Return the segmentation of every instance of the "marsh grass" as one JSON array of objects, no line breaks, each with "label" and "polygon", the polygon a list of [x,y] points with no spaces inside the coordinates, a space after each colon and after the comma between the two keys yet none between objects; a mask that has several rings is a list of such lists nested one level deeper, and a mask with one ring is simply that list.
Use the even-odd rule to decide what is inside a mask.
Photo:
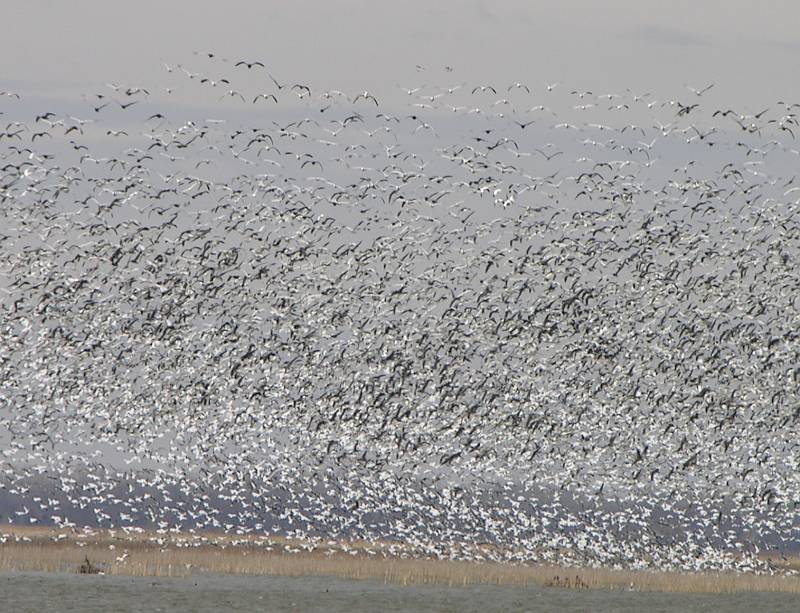
[{"label": "marsh grass", "polygon": [[[373,543],[312,544],[273,537],[247,539],[228,535],[144,534],[126,534],[116,531],[78,532],[6,526],[0,533],[0,571],[77,572],[87,562],[105,574],[144,576],[188,576],[195,573],[299,576],[324,575],[348,579],[367,579],[402,585],[427,584],[458,586],[485,584],[520,586],[537,585],[557,588],[720,593],[750,591],[800,592],[800,576],[729,573],[681,573],[562,567],[545,565],[526,566],[486,562],[471,562],[409,558],[389,554],[386,549]],[[785,570],[800,568],[800,559],[783,561]]]}]

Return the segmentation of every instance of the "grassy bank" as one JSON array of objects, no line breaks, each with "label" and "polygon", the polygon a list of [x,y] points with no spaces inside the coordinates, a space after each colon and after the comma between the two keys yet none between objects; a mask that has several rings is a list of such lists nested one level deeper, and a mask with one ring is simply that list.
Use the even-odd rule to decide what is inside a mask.
[{"label": "grassy bank", "polygon": [[[401,584],[467,585],[481,583],[522,586],[533,585],[585,589],[635,589],[644,591],[699,592],[775,591],[800,593],[800,577],[726,573],[684,573],[575,568],[542,565],[528,566],[481,562],[468,562],[409,558],[393,544],[319,542],[314,544],[273,537],[238,537],[229,535],[129,533],[118,531],[75,531],[0,526],[0,571],[97,572],[108,574],[148,576],[185,576],[200,572],[291,576],[326,575],[349,579],[368,579]],[[783,561],[785,569],[800,568],[800,560]]]}]

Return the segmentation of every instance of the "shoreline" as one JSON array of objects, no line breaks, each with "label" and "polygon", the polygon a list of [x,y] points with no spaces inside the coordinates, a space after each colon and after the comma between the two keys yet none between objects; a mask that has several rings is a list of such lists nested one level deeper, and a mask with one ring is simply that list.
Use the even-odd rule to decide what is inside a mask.
[{"label": "shoreline", "polygon": [[198,573],[250,575],[323,576],[406,585],[420,584],[458,586],[484,584],[521,587],[534,586],[575,589],[627,590],[694,593],[775,592],[800,593],[800,574],[800,559],[781,560],[780,574],[717,572],[684,573],[675,571],[627,570],[549,565],[516,565],[487,561],[459,561],[413,557],[404,552],[400,544],[326,541],[308,542],[273,536],[244,536],[214,533],[157,532],[90,529],[81,530],[1,525],[0,530],[0,572],[47,572],[174,577],[186,577]]}]

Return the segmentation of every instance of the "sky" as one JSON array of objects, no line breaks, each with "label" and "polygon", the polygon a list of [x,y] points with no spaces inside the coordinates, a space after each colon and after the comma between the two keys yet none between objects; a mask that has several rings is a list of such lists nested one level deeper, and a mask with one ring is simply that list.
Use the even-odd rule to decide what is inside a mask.
[{"label": "sky", "polygon": [[277,78],[304,80],[318,87],[383,90],[429,82],[513,82],[521,79],[536,88],[557,80],[571,87],[617,90],[642,88],[661,96],[714,82],[717,94],[753,107],[783,99],[800,100],[800,82],[792,77],[800,66],[800,40],[795,29],[800,20],[800,3],[789,1],[748,2],[741,0],[667,1],[637,0],[536,2],[517,0],[502,1],[372,2],[365,0],[272,2],[268,1],[144,0],[134,3],[87,0],[4,2],[4,31],[0,46],[0,88],[54,94],[82,91],[107,81],[133,83],[151,79],[164,63],[190,65],[193,52],[211,52],[233,59],[262,60]]},{"label": "sky", "polygon": [[[198,186],[183,187],[195,174],[210,182],[240,186],[237,175],[245,170],[324,192],[319,205],[340,227],[356,226],[372,204],[365,195],[363,210],[333,200],[332,187],[361,185],[365,175],[385,179],[385,168],[417,169],[413,156],[389,163],[394,147],[421,155],[429,179],[438,174],[444,188],[453,168],[465,174],[482,172],[468,154],[433,149],[447,143],[475,145],[487,151],[488,133],[494,131],[492,163],[512,164],[533,174],[526,186],[553,186],[535,194],[541,200],[564,193],[575,195],[563,208],[596,206],[585,191],[575,194],[583,170],[607,167],[608,173],[637,173],[636,183],[655,195],[679,171],[676,181],[718,177],[724,163],[733,159],[749,172],[746,178],[765,177],[782,179],[769,187],[759,178],[760,197],[774,200],[792,193],[797,156],[794,132],[777,132],[786,148],[765,145],[759,132],[733,122],[742,114],[770,113],[765,118],[780,116],[778,101],[800,102],[800,2],[573,0],[547,3],[530,1],[283,1],[140,0],[126,3],[107,0],[2,1],[3,36],[0,38],[0,125],[9,137],[0,145],[16,147],[13,160],[23,155],[42,167],[25,169],[19,186],[9,185],[32,202],[40,193],[22,188],[48,178],[46,165],[71,174],[70,160],[92,179],[105,172],[116,187],[119,150],[132,158],[155,146],[146,167],[150,184],[142,186],[158,196],[161,186],[180,184],[182,196]],[[433,188],[410,180],[404,191],[410,204],[461,226],[472,213],[462,219],[451,214],[466,198],[471,207],[483,208],[470,223],[497,217],[498,200],[474,195],[483,189],[461,181],[462,190],[444,197],[438,213],[428,211]],[[111,196],[120,193],[86,180],[86,199],[69,200],[76,211],[122,227],[126,214],[138,219],[144,209],[118,206],[112,214]],[[128,450],[98,447],[93,433],[64,455],[87,457],[82,444],[119,470],[127,467]],[[270,74],[283,83],[305,83],[315,92],[312,99],[297,97],[287,88],[279,106],[252,98],[257,92],[275,92]],[[593,110],[579,108],[604,94],[645,94],[647,99],[624,112],[611,111],[611,101]],[[467,83],[429,112],[415,111],[423,97],[413,97],[401,89],[420,87],[426,96]],[[147,443],[156,463],[180,444],[169,423],[163,436]],[[258,129],[276,135],[282,153],[261,142],[251,147],[235,130]],[[536,119],[532,128],[519,128],[495,98],[510,97],[521,111],[513,119]],[[36,130],[47,132],[49,122],[36,116],[51,111],[66,123],[52,143]],[[331,129],[354,109],[373,116],[345,131]],[[377,113],[404,109],[403,125],[393,125],[388,135]],[[491,110],[491,117],[447,111],[447,105],[478,105]],[[495,181],[502,206],[515,194],[505,173]],[[333,88],[349,94],[328,113],[321,98]],[[702,110],[683,117],[669,101],[702,104]],[[8,133],[15,119],[34,128],[16,141]],[[203,86],[185,70],[217,81],[229,77],[231,85]],[[318,138],[290,134],[291,123],[310,116],[320,119],[295,128]],[[189,214],[172,226],[177,237],[197,219]],[[380,110],[355,95],[365,89],[381,99]],[[132,386],[147,378],[131,366],[124,382]],[[264,62],[266,69],[248,70],[234,65],[240,60]],[[53,153],[61,146],[56,163],[37,158],[38,147]],[[364,154],[339,155],[359,142],[371,144]],[[514,134],[522,145],[501,147],[500,134]],[[395,225],[366,223],[366,232],[383,233]],[[618,131],[619,147],[610,147],[607,120]],[[482,83],[498,88],[492,97],[471,90]],[[23,248],[51,238],[28,232]],[[517,81],[529,84],[532,94],[506,88]],[[148,208],[146,231],[154,230],[158,217]],[[147,98],[126,93],[126,88],[148,87]],[[558,110],[522,110],[533,103],[545,103]],[[229,86],[248,94],[238,99],[223,93]],[[241,234],[231,230],[227,245],[235,248]],[[720,118],[715,109],[735,108],[734,116]],[[431,118],[439,136],[429,136],[425,122]],[[158,135],[169,136],[169,146],[152,142]],[[584,101],[573,90],[595,92]],[[547,84],[561,84],[552,96],[547,93]],[[184,154],[196,130],[198,143]],[[116,389],[101,398],[117,402]],[[654,207],[652,198],[641,196],[643,206]],[[598,206],[607,207],[608,197],[597,198]],[[709,91],[700,98],[689,87]],[[353,240],[354,231],[335,240]],[[167,368],[157,372],[171,382]]]}]

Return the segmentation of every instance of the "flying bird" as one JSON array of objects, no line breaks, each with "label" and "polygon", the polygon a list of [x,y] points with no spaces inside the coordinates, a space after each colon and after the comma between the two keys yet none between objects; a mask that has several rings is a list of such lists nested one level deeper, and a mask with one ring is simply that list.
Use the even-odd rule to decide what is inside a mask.
[{"label": "flying bird", "polygon": [[361,99],[368,101],[372,101],[378,107],[378,101],[376,97],[367,91],[364,91],[356,96],[353,100],[353,103],[357,103]]},{"label": "flying bird", "polygon": [[698,97],[702,95],[714,87],[714,83],[712,83],[700,89],[696,89],[690,86],[687,86],[687,89]]},{"label": "flying bird", "polygon": [[270,93],[270,94],[263,93],[256,95],[253,99],[253,104],[254,104],[260,99],[264,99],[262,100],[267,101],[271,98],[273,102],[277,104],[279,102],[278,101],[275,95]]},{"label": "flying bird", "polygon": [[234,66],[236,67],[241,66],[245,66],[249,69],[252,69],[255,65],[263,68],[265,67],[263,63],[259,61],[255,61],[249,62],[245,60],[241,60],[236,62]]}]

